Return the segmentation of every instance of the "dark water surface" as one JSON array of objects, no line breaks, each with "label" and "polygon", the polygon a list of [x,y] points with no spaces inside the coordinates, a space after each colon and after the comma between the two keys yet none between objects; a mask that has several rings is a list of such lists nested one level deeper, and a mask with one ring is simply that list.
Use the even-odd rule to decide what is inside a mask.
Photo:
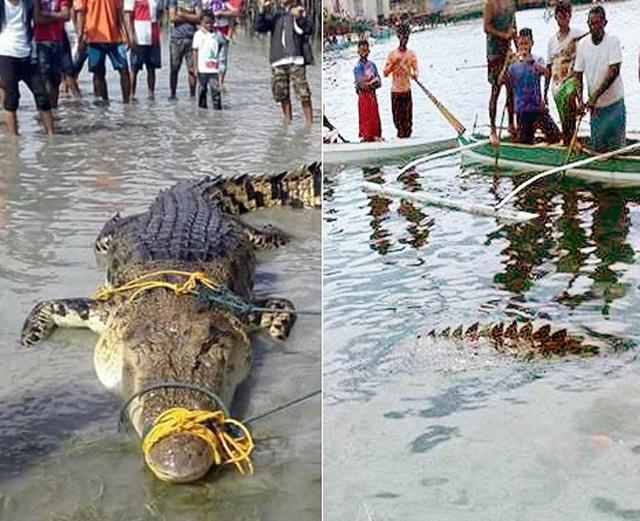
[{"label": "dark water surface", "polygon": [[[96,105],[88,94],[81,102],[64,99],[57,117],[60,134],[48,140],[42,135],[31,98],[24,92],[19,118],[23,135],[17,143],[4,137],[0,141],[0,354],[3,360],[0,371],[0,519],[4,521],[34,520],[245,520],[318,519],[320,514],[320,404],[317,398],[256,424],[255,476],[244,478],[228,468],[200,484],[175,487],[156,482],[143,465],[136,440],[115,433],[120,400],[102,390],[93,371],[94,333],[62,329],[41,345],[27,351],[19,348],[19,334],[23,318],[39,299],[90,295],[104,275],[95,266],[91,244],[105,221],[117,211],[128,214],[145,209],[160,188],[203,175],[278,171],[320,158],[320,126],[305,130],[298,102],[294,102],[294,123],[289,127],[282,125],[280,110],[271,100],[267,41],[240,37],[231,49],[224,112],[202,111],[187,97],[185,76],[180,77],[179,102],[168,102],[168,67],[158,73],[157,102],[146,101],[144,71],[139,78],[138,103],[125,107],[120,101],[117,77],[109,73],[112,102],[108,107]],[[302,315],[288,341],[280,344],[261,338],[255,342],[255,363],[249,379],[240,391],[236,405],[244,417],[259,414],[320,387],[320,318]],[[277,252],[259,253],[256,294],[289,297],[299,309],[320,310],[321,215],[316,211],[268,210],[248,216],[253,224],[270,222],[293,235],[291,243]],[[320,107],[320,66],[308,69],[316,110]],[[90,77],[83,75],[81,87],[86,94],[90,89]]]},{"label": "dark water surface", "polygon": [[[398,167],[336,169],[325,174],[324,316],[325,387],[324,440],[325,520],[391,520],[400,519],[493,520],[640,519],[640,424],[637,418],[640,407],[640,361],[637,350],[640,296],[640,190],[613,190],[554,178],[517,199],[516,208],[541,213],[539,218],[527,224],[507,225],[491,219],[367,194],[361,188],[363,180],[483,204],[494,204],[523,179],[493,176],[462,168],[457,155],[428,164],[398,181]],[[477,113],[479,125],[485,124],[488,93],[485,68],[455,69],[484,63],[484,36],[480,19],[411,35],[410,44],[418,53],[424,83],[470,128]],[[604,345],[600,357],[520,362],[492,352],[474,353],[460,346],[418,338],[431,329],[528,318],[551,322]],[[621,37],[629,129],[640,129],[640,90],[637,77],[637,1],[608,4],[609,31]],[[355,50],[324,63],[326,112],[346,138],[357,134],[356,98],[351,84]],[[438,140],[455,134],[423,94],[414,88],[414,135]],[[533,27],[536,53],[543,54],[556,23],[545,23],[542,9],[517,13],[518,25]],[[393,136],[387,79],[379,94],[384,136]],[[374,45],[371,57],[381,69],[395,42]],[[576,26],[585,27],[586,7],[579,7],[573,16]]]}]

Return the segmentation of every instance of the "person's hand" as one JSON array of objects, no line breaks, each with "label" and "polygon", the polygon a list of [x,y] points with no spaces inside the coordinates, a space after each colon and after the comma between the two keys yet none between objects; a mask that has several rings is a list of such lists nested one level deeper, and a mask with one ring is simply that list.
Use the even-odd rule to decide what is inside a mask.
[{"label": "person's hand", "polygon": [[78,34],[77,41],[77,45],[78,53],[83,53],[86,49],[86,42],[85,38],[83,34]]},{"label": "person's hand", "polygon": [[303,17],[304,9],[302,6],[298,6],[291,9],[290,12],[294,18],[300,18],[302,15]]},{"label": "person's hand", "polygon": [[584,116],[589,109],[587,104],[585,104],[583,100],[579,100],[578,103],[578,109],[577,107],[578,116]]},{"label": "person's hand", "polygon": [[269,0],[264,0],[259,6],[260,13],[271,9],[271,1]]},{"label": "person's hand", "polygon": [[135,50],[137,46],[137,42],[135,38],[136,37],[127,36],[127,45],[129,50],[131,51]]}]

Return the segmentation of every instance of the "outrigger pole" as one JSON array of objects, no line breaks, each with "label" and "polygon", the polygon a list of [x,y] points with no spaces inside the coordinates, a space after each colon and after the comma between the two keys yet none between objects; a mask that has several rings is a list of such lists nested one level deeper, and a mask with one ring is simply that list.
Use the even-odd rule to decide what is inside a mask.
[{"label": "outrigger pole", "polygon": [[478,147],[489,143],[489,140],[482,140],[469,144],[460,146],[415,159],[406,165],[400,170],[398,175],[401,175],[410,169],[420,164],[433,160],[448,156],[466,150]]},{"label": "outrigger pole", "polygon": [[497,209],[491,206],[475,204],[464,201],[444,198],[427,194],[423,192],[412,192],[381,186],[377,184],[369,182],[363,182],[363,188],[367,191],[398,198],[410,199],[416,201],[433,205],[462,211],[473,214],[497,218],[508,221],[523,222],[536,218],[538,214],[534,213],[505,209]]}]

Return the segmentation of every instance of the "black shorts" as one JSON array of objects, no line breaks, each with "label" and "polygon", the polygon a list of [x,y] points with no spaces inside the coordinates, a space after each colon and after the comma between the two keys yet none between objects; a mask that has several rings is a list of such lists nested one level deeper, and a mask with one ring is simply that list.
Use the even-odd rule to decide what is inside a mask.
[{"label": "black shorts", "polygon": [[139,72],[145,65],[147,70],[161,68],[161,49],[159,44],[155,45],[139,45],[130,51],[130,59],[131,69],[135,72]]},{"label": "black shorts", "polygon": [[36,42],[36,48],[38,63],[43,80],[53,88],[57,88],[61,80],[63,57],[63,50],[62,43],[54,42]]},{"label": "black shorts", "polygon": [[46,111],[51,109],[50,98],[46,90],[37,62],[33,61],[30,56],[25,58],[18,58],[7,56],[0,56],[0,76],[3,80],[5,92],[4,105],[4,109],[10,112],[15,112],[19,105],[20,94],[19,89],[19,82],[23,80],[32,93],[37,107],[40,110]]},{"label": "black shorts", "polygon": [[62,73],[68,76],[74,76],[76,73],[75,67],[73,61],[72,52],[69,40],[67,36],[66,32],[63,31],[62,54]]}]

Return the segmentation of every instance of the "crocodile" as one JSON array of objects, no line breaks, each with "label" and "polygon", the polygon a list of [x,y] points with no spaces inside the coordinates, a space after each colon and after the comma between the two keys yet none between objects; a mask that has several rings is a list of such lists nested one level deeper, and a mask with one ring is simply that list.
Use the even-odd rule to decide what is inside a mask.
[{"label": "crocodile", "polygon": [[[101,298],[74,298],[40,301],[27,316],[21,334],[21,345],[28,347],[42,341],[57,327],[87,327],[99,335],[94,352],[94,365],[97,376],[104,387],[125,397],[134,397],[128,409],[130,422],[139,436],[144,438],[164,411],[178,407],[190,410],[214,411],[230,405],[236,388],[249,374],[252,356],[250,335],[262,330],[275,339],[286,339],[296,319],[292,302],[282,298],[253,299],[256,249],[278,247],[287,241],[287,235],[270,226],[258,229],[245,224],[239,216],[259,208],[287,207],[298,208],[319,208],[321,203],[321,165],[316,163],[281,173],[255,176],[209,177],[196,181],[182,181],[160,192],[146,211],[124,217],[117,215],[106,222],[95,242],[95,252],[101,265],[106,269],[105,292]],[[200,479],[216,466],[214,450],[202,438],[187,432],[175,432],[160,439],[144,455],[146,463],[161,479],[172,482],[190,482]],[[184,283],[185,273],[196,272],[215,288],[222,289],[232,302],[247,302],[248,308],[232,307],[219,300],[202,298],[202,292],[184,291],[179,295],[165,285]],[[126,288],[126,284],[150,273],[162,284],[134,294]],[[164,382],[184,384],[163,387]]]},{"label": "crocodile", "polygon": [[588,342],[584,337],[570,332],[565,328],[554,328],[548,323],[536,323],[527,320],[519,322],[515,320],[510,323],[499,322],[482,325],[477,322],[469,326],[460,325],[439,330],[433,329],[426,333],[426,337],[434,341],[444,339],[460,345],[464,344],[465,348],[473,347],[478,348],[488,345],[499,352],[512,355],[519,358],[545,357],[571,355],[590,355],[599,353],[601,342],[593,339]]}]

